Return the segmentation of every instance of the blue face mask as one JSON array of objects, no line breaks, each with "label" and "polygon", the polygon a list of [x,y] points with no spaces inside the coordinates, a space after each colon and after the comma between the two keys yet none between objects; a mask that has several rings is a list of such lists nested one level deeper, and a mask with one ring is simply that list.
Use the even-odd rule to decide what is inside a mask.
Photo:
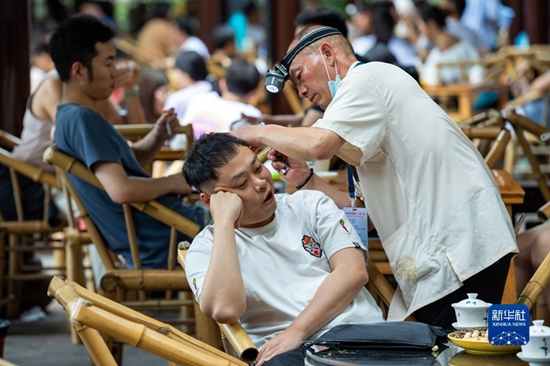
[{"label": "blue face mask", "polygon": [[331,95],[332,98],[334,98],[336,94],[339,85],[341,81],[341,78],[338,72],[336,63],[335,62],[336,75],[335,80],[330,80],[330,75],[325,60],[321,52],[321,57],[323,61],[327,73],[328,81],[328,85]]}]

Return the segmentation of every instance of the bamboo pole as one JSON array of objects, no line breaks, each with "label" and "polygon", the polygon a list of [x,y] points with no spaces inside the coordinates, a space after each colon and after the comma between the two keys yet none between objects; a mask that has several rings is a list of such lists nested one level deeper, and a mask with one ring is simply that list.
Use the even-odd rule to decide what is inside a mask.
[{"label": "bamboo pole", "polygon": [[523,304],[527,305],[530,310],[536,303],[537,299],[548,284],[550,277],[550,253],[548,253],[545,258],[524,289],[521,294],[516,301],[516,304]]},{"label": "bamboo pole", "polygon": [[91,328],[83,325],[75,321],[70,321],[77,334],[80,338],[88,351],[95,365],[102,366],[118,366],[106,343],[97,330]]},{"label": "bamboo pole", "polygon": [[485,160],[489,168],[492,169],[500,159],[503,155],[509,142],[511,138],[511,132],[507,129],[502,129],[487,155],[485,156]]},{"label": "bamboo pole", "polygon": [[149,269],[143,270],[114,269],[107,272],[101,280],[101,287],[107,292],[112,292],[120,288],[131,290],[151,290],[160,291],[169,289],[176,290],[185,290],[189,292],[190,288],[185,276],[185,272],[180,270],[176,271],[160,270]]}]

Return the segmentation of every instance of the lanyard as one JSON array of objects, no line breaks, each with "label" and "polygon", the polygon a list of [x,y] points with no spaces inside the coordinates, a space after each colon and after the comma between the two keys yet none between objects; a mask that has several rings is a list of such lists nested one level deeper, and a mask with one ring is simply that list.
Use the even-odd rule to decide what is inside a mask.
[{"label": "lanyard", "polygon": [[348,178],[348,189],[351,203],[351,207],[353,208],[357,207],[355,205],[356,198],[355,193],[355,188],[354,177],[357,182],[359,182],[359,179],[357,171],[355,166],[348,164],[348,170],[347,168]]}]

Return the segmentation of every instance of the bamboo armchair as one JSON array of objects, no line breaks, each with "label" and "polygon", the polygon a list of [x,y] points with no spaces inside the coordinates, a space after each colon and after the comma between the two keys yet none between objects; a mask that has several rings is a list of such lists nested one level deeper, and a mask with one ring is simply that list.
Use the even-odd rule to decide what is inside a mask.
[{"label": "bamboo armchair", "polygon": [[117,365],[116,359],[112,356],[106,343],[100,335],[101,333],[120,340],[135,347],[143,349],[167,360],[169,365],[194,366],[198,365],[213,366],[246,366],[247,364],[176,329],[170,325],[156,320],[90,291],[73,282],[65,280],[59,277],[53,277],[49,287],[48,294],[59,302],[66,311],[71,323],[86,347],[96,365],[109,366]]},{"label": "bamboo armchair", "polygon": [[[183,271],[176,269],[176,251],[177,231],[194,238],[199,229],[198,225],[155,201],[123,205],[124,213],[134,269],[120,269],[113,258],[117,258],[109,250],[107,245],[94,222],[89,215],[78,194],[68,179],[68,173],[84,180],[98,188],[103,189],[100,183],[92,172],[80,162],[50,146],[45,153],[45,160],[55,165],[59,176],[62,183],[76,203],[91,239],[98,251],[106,271],[100,282],[100,289],[124,305],[141,310],[152,310],[159,311],[180,309],[184,307],[188,309],[186,317],[170,321],[174,324],[183,324],[189,326],[189,332],[193,333],[193,326],[196,322],[196,316],[193,317],[192,296]],[[134,209],[145,213],[171,227],[171,232],[169,242],[170,252],[167,270],[142,269],[139,255],[138,240],[135,230],[132,213]],[[146,294],[151,291],[165,291],[165,299],[149,299]],[[198,323],[195,327],[199,337],[204,335],[205,331]],[[179,291],[184,298],[180,300],[174,296],[174,291]],[[133,294],[137,291],[137,297]]]},{"label": "bamboo armchair", "polygon": [[[4,253],[6,249],[8,256],[7,291],[7,299],[0,302],[0,306],[7,304],[7,317],[14,317],[19,315],[21,294],[21,281],[32,281],[48,279],[52,275],[44,273],[50,271],[64,271],[64,266],[42,267],[40,273],[25,273],[23,262],[23,252],[34,252],[38,250],[62,250],[64,246],[54,245],[49,235],[61,231],[65,223],[61,222],[55,226],[51,226],[48,220],[48,210],[50,203],[50,187],[60,187],[55,174],[32,165],[15,157],[8,151],[0,148],[0,164],[9,168],[12,185],[17,216],[17,221],[4,221],[0,214],[0,276],[4,276]],[[20,188],[18,174],[25,176],[33,181],[44,185],[44,209],[42,219],[30,220],[24,218],[23,198]],[[0,131],[1,140],[4,146],[11,149],[19,143],[19,139],[5,132]],[[42,245],[28,245],[29,238],[35,234],[42,234]],[[3,290],[3,281],[0,281],[0,295]],[[8,237],[8,243],[6,248],[4,237]]]}]

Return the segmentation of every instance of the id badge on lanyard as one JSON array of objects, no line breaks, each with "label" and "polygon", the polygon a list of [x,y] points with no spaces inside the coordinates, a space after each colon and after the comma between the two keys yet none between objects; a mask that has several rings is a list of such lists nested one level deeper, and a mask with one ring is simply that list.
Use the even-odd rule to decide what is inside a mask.
[{"label": "id badge on lanyard", "polygon": [[355,167],[348,166],[348,187],[350,198],[351,203],[351,207],[344,207],[343,211],[350,222],[360,237],[363,245],[368,251],[368,217],[366,208],[362,208],[356,207],[356,203],[354,177],[359,183],[359,179]]}]

